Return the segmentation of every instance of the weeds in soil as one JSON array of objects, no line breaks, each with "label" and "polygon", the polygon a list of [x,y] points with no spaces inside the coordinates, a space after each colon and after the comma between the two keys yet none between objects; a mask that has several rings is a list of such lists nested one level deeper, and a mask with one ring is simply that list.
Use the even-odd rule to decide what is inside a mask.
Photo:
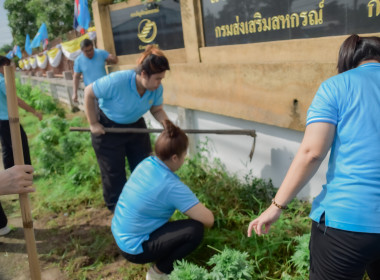
[{"label": "weeds in soil", "polygon": [[[61,107],[48,97],[38,92],[47,105],[39,105],[44,112],[44,120],[40,122],[33,116],[23,113],[21,118],[29,138],[33,164],[35,168],[37,192],[32,195],[34,209],[33,213],[36,218],[52,217],[56,222],[51,221],[45,224],[52,233],[66,236],[65,242],[54,243],[55,248],[43,256],[44,260],[59,264],[60,268],[72,279],[141,279],[145,278],[144,274],[148,266],[132,265],[122,259],[113,240],[110,228],[91,225],[91,217],[78,227],[74,225],[91,208],[100,211],[104,209],[98,165],[90,141],[90,133],[69,132],[69,126],[88,126],[83,116],[64,120]],[[203,278],[187,278],[182,275],[190,272],[194,275],[220,275],[226,261],[242,273],[241,279],[280,279],[285,277],[304,279],[308,278],[308,261],[307,234],[310,230],[310,221],[307,216],[310,210],[310,204],[296,200],[292,202],[276,224],[272,226],[270,234],[261,237],[255,236],[246,238],[247,224],[269,205],[275,192],[272,182],[254,178],[250,173],[242,180],[228,173],[219,161],[210,161],[207,152],[207,143],[201,143],[198,154],[186,160],[177,175],[195,192],[197,196],[215,215],[215,226],[205,232],[205,237],[200,247],[178,265],[186,267],[185,271],[177,271],[179,276],[171,279],[205,279]],[[18,84],[27,103],[43,104],[36,101],[37,89]],[[183,214],[176,212],[172,219],[183,219]],[[113,263],[121,263],[117,268],[112,268]],[[238,278],[212,278],[216,279],[240,279]]]}]

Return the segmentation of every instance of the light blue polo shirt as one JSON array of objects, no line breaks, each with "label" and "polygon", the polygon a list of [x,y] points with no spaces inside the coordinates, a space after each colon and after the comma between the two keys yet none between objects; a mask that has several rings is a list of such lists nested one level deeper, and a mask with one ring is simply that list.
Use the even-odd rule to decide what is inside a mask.
[{"label": "light blue polo shirt", "polygon": [[326,174],[327,183],[323,186],[323,190],[314,200],[310,216],[313,220],[319,222],[321,215],[325,212],[326,226],[338,229],[357,232],[380,233],[380,101],[380,63],[368,63],[333,77],[322,83],[308,111],[307,118],[307,125],[316,122],[326,122],[336,125],[336,134],[332,146],[327,175]]},{"label": "light blue polo shirt", "polygon": [[102,77],[107,75],[105,68],[106,60],[108,58],[109,54],[106,50],[94,49],[94,56],[90,59],[88,58],[82,53],[78,56],[74,62],[74,72],[83,74],[83,79],[85,87],[86,86],[92,83],[98,79]]},{"label": "light blue polo shirt", "polygon": [[138,93],[136,85],[136,72],[133,70],[122,71],[114,72],[96,81],[93,85],[93,90],[95,95],[98,99],[100,109],[104,112],[107,117],[113,121],[120,124],[128,124],[136,122],[140,118],[153,106],[157,106],[163,104],[163,88],[161,84],[156,90],[152,91],[147,90],[142,97]]},{"label": "light blue polo shirt", "polygon": [[180,181],[179,177],[175,174],[159,159],[151,156],[142,161],[133,172],[125,185],[117,203],[112,221],[111,228],[113,235],[119,248],[124,252],[135,255],[143,252],[142,243],[149,239],[149,235],[154,231],[164,225],[171,217],[176,209],[184,213],[199,203],[199,201],[192,191],[184,184]]},{"label": "light blue polo shirt", "polygon": [[0,73],[0,120],[7,120],[9,119],[8,114],[7,102],[6,93],[6,89],[4,76]]}]

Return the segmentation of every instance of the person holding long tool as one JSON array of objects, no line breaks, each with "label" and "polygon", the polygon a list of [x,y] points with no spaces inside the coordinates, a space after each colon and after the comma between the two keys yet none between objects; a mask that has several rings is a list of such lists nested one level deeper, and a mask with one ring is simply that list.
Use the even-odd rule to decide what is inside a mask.
[{"label": "person holding long tool", "polygon": [[[4,66],[8,66],[12,63],[9,59],[3,56],[0,56],[0,132],[2,151],[2,156],[4,168],[5,169],[11,168],[14,164],[14,159],[13,154],[9,120],[8,113],[7,101],[4,74]],[[31,164],[30,153],[28,143],[27,136],[22,126],[20,125],[22,145],[23,147],[24,162],[29,165]],[[7,225],[8,221],[0,202],[0,235],[4,235],[9,233],[10,229]],[[42,119],[42,114],[38,112],[33,108],[24,102],[22,99],[18,98],[18,105],[25,110],[32,113],[40,120]]]},{"label": "person holding long tool", "polygon": [[[35,188],[32,187],[33,181],[33,174],[34,170],[31,165],[16,165],[8,169],[0,171],[0,195],[4,195],[19,194],[34,192]],[[0,235],[2,235],[1,232],[0,230]]]},{"label": "person holding long tool", "polygon": [[[167,70],[170,70],[169,63],[162,51],[153,46],[148,46],[139,59],[137,68],[133,70],[119,71],[99,79],[85,88],[85,113],[90,126],[92,142],[100,169],[103,187],[103,195],[107,208],[113,212],[126,180],[125,157],[127,157],[130,171],[134,170],[138,163],[150,155],[152,151],[149,134],[133,134],[129,133],[117,134],[105,133],[104,127],[125,128],[147,128],[143,115],[149,110],[156,120],[161,123],[169,118],[163,109],[163,89],[161,82]],[[95,109],[95,99],[98,100],[100,112],[98,121]]]},{"label": "person holding long tool", "polygon": [[379,120],[380,98],[380,37],[361,37],[357,35],[351,35],[343,43],[339,51],[338,66],[339,74],[322,83],[308,111],[305,134],[300,147],[279,190],[272,201],[272,205],[257,218],[250,223],[248,229],[248,237],[254,231],[259,235],[267,233],[272,225],[279,217],[288,204],[315,173],[331,147],[329,165],[326,178],[327,182],[313,203],[310,215],[312,222],[310,245],[310,279],[339,279],[362,280],[366,270],[371,279],[380,279],[380,124]]},{"label": "person holding long tool", "polygon": [[[183,164],[187,153],[188,139],[183,131],[168,120],[164,122],[165,129],[157,138],[155,146],[155,156],[151,156],[143,160],[134,171],[124,187],[117,204],[112,222],[111,229],[116,242],[122,254],[128,261],[139,264],[154,262],[153,266],[149,269],[146,276],[146,280],[167,279],[173,268],[173,263],[177,260],[184,258],[202,242],[204,227],[212,228],[214,221],[213,213],[199,201],[192,191],[184,184],[180,180],[175,173]],[[176,208],[191,219],[186,219],[174,221],[169,221]]]}]

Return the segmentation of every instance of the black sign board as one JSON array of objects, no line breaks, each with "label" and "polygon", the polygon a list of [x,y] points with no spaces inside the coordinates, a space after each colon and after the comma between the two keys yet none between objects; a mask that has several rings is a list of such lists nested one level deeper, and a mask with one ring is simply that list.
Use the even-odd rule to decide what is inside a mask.
[{"label": "black sign board", "polygon": [[140,5],[110,12],[111,21],[116,53],[116,55],[123,55],[134,54],[142,52],[148,44],[154,44],[164,50],[184,48],[181,14],[179,0],[163,0],[157,3],[151,3],[144,5]]},{"label": "black sign board", "polygon": [[311,38],[359,33],[373,33],[380,32],[380,0],[238,0],[202,0],[203,21],[206,46],[214,46],[253,43],[258,42],[307,38]]}]

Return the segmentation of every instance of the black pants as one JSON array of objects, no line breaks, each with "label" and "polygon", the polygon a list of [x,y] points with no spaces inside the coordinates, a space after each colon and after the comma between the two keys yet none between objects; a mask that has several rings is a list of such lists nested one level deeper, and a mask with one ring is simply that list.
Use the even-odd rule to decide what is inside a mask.
[{"label": "black pants", "polygon": [[[92,139],[92,143],[100,169],[103,187],[103,197],[108,208],[113,212],[120,194],[126,182],[125,157],[127,157],[131,173],[138,164],[152,153],[151,144],[149,134],[113,133],[107,133],[103,135],[91,135]],[[144,119],[140,118],[136,123],[128,124],[124,125],[115,123],[107,118],[101,110],[99,115],[100,123],[105,127],[132,128],[147,128]]]},{"label": "black pants", "polygon": [[129,261],[133,263],[142,264],[151,262],[155,262],[158,269],[166,274],[170,274],[173,269],[173,263],[177,260],[182,259],[196,249],[203,239],[204,227],[202,223],[191,219],[181,220],[167,223],[150,234],[149,240],[142,243],[143,253],[137,255],[133,255],[123,252],[122,255]]},{"label": "black pants", "polygon": [[[9,122],[8,120],[0,120],[0,132],[2,151],[2,157],[4,169],[7,169],[14,166],[14,160],[13,156],[11,136]],[[22,126],[20,125],[21,138],[22,142],[24,159],[24,164],[31,164],[30,154],[29,149],[27,137],[25,132]],[[6,226],[8,221],[0,202],[0,229]]]},{"label": "black pants", "polygon": [[363,233],[340,230],[325,226],[324,217],[323,215],[319,224],[313,220],[310,243],[310,280],[362,280],[366,270],[371,280],[380,280],[380,234]]}]

